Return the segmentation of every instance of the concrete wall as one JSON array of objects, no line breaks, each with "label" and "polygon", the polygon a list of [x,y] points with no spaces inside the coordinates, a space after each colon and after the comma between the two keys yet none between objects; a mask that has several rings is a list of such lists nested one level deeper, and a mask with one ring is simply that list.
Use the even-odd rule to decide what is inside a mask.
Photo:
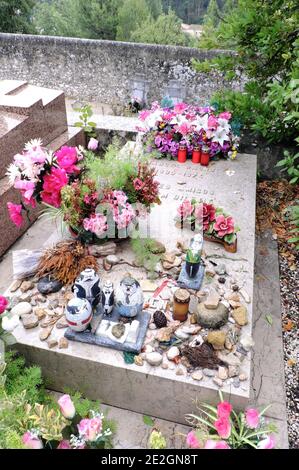
[{"label": "concrete wall", "polygon": [[238,89],[242,86],[237,82],[226,82],[222,74],[196,74],[191,65],[192,57],[202,61],[225,51],[201,51],[196,49],[171,46],[150,45],[107,41],[0,33],[0,79],[18,79],[27,80],[34,84],[63,90],[69,97],[90,102],[108,103],[117,115],[128,102],[133,94],[144,95],[148,104],[167,95],[206,105],[212,93],[226,86]]}]

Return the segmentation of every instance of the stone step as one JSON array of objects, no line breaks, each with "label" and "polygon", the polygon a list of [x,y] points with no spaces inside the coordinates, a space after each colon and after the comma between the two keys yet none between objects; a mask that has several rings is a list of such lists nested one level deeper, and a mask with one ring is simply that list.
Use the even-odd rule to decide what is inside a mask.
[{"label": "stone step", "polygon": [[[37,207],[36,209],[30,209],[30,214],[29,216],[30,220],[26,220],[25,224],[19,229],[10,221],[6,203],[10,201],[17,204],[20,202],[20,193],[11,186],[7,177],[0,178],[0,218],[1,222],[0,233],[0,256],[2,256],[5,252],[29,227],[37,218],[40,213],[41,207]],[[58,150],[61,146],[66,145],[75,146],[80,145],[84,145],[84,133],[80,128],[70,127],[68,129],[46,146],[53,151]]]},{"label": "stone step", "polygon": [[17,153],[22,151],[25,142],[31,139],[41,138],[45,146],[67,130],[67,123],[64,93],[60,91],[43,88],[31,85],[25,82],[13,81],[0,82],[0,178],[4,177],[7,166],[11,163],[13,156]]}]

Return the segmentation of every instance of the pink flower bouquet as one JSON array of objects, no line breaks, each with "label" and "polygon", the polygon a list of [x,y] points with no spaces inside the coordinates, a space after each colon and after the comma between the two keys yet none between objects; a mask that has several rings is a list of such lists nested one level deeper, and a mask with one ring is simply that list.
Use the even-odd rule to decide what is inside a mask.
[{"label": "pink flower bouquet", "polygon": [[189,448],[217,449],[239,449],[243,448],[266,449],[273,449],[275,445],[274,433],[277,432],[274,424],[267,424],[264,415],[269,406],[260,411],[254,408],[249,408],[244,412],[236,413],[231,404],[223,400],[222,393],[219,392],[221,401],[216,407],[203,403],[198,403],[199,414],[193,414],[187,415],[187,421],[191,424],[193,428],[188,434],[186,438],[186,443]]},{"label": "pink flower bouquet", "polygon": [[225,213],[222,208],[216,207],[212,204],[204,202],[199,202],[194,199],[183,201],[177,209],[176,222],[180,224],[182,228],[190,228],[193,230],[202,230],[205,238],[217,241],[224,241],[227,245],[232,245],[236,243],[238,228],[235,224],[233,217]]},{"label": "pink flower bouquet", "polygon": [[179,145],[185,144],[189,155],[195,147],[209,147],[210,157],[220,156],[233,159],[236,157],[239,139],[232,131],[231,122],[232,115],[228,112],[224,112],[217,115],[214,108],[210,106],[204,107],[194,106],[183,103],[179,103],[172,107],[162,107],[159,103],[154,102],[149,110],[144,110],[139,113],[139,118],[140,124],[137,129],[144,134],[143,140],[145,151],[152,154],[157,158],[166,157],[176,157],[178,153]]},{"label": "pink flower bouquet", "polygon": [[43,147],[41,141],[37,140],[29,142],[22,153],[15,155],[14,162],[9,167],[7,173],[12,184],[20,191],[22,200],[18,205],[8,201],[7,206],[11,220],[16,226],[21,227],[23,223],[23,214],[28,212],[28,206],[35,208],[38,202],[47,206],[47,212],[61,216],[73,235],[87,243],[95,243],[111,238],[127,238],[131,230],[137,224],[141,206],[147,211],[155,204],[160,202],[158,194],[159,184],[155,179],[155,172],[146,161],[133,160],[128,156],[118,157],[119,149],[114,149],[113,159],[109,150],[109,155],[101,159],[95,155],[93,151],[99,144],[95,139],[91,139],[89,149],[70,147],[65,146],[53,154]]}]

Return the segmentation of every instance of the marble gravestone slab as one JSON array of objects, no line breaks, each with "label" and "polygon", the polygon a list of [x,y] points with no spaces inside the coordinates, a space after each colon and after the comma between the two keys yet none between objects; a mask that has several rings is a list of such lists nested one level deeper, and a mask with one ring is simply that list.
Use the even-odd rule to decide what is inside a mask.
[{"label": "marble gravestone slab", "polygon": [[[141,350],[145,337],[149,323],[151,315],[147,311],[143,311],[131,320],[139,320],[139,327],[138,332],[137,339],[135,343],[131,343],[126,340],[126,341],[122,343],[105,336],[100,336],[91,332],[90,329],[86,330],[82,332],[76,332],[69,327],[65,333],[65,337],[70,340],[77,341],[88,344],[93,345],[106,347],[121,351],[125,351],[134,353],[138,354]],[[119,322],[119,316],[114,310],[110,316],[103,316],[103,319],[109,320],[113,322]]]},{"label": "marble gravestone slab", "polygon": [[[104,403],[177,422],[185,423],[185,414],[194,412],[194,398],[214,404],[219,401],[219,389],[211,377],[204,376],[200,382],[193,380],[189,374],[179,375],[172,368],[153,367],[146,363],[141,367],[134,364],[125,364],[122,353],[117,350],[71,340],[67,349],[49,349],[47,345],[39,340],[40,329],[25,330],[20,324],[14,332],[18,342],[18,348],[26,357],[29,362],[42,366],[44,377],[49,380],[53,389],[63,391],[66,387],[79,390],[89,398],[100,399]],[[143,231],[143,235],[153,237],[165,244],[168,252],[175,248],[178,239],[184,239],[188,244],[194,233],[187,228],[181,229],[175,226],[175,217],[178,205],[186,199],[197,198],[221,207],[233,217],[240,230],[238,234],[238,249],[236,253],[227,253],[221,245],[205,241],[203,246],[207,268],[215,269],[210,260],[218,264],[225,264],[228,275],[226,290],[233,279],[247,294],[246,306],[248,313],[248,324],[242,328],[241,336],[251,336],[255,238],[256,156],[240,154],[235,161],[223,160],[211,163],[207,168],[192,164],[189,160],[184,165],[174,161],[158,160],[153,161],[160,184],[161,204],[153,209],[148,220],[140,220],[140,227]],[[251,367],[251,353],[247,353],[242,362],[241,370],[249,379],[238,384],[227,381],[221,389],[224,397],[237,409],[248,405],[250,393]],[[140,268],[119,264],[109,272],[100,271],[100,275],[103,281],[107,279],[113,280],[115,286],[127,272],[139,280],[146,279],[146,272]],[[129,242],[117,243],[117,255],[130,263],[134,258]],[[205,276],[201,289],[209,289],[219,287],[216,275],[212,280]],[[54,329],[53,333],[58,339],[65,332]],[[58,241],[61,236],[57,235],[51,241]],[[41,240],[41,245],[47,240]]]}]

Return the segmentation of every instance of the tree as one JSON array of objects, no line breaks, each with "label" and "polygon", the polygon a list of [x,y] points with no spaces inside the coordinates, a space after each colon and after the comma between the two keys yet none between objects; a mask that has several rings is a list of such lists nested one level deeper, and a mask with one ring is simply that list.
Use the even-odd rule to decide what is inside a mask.
[{"label": "tree", "polygon": [[116,39],[122,41],[130,41],[131,39],[132,32],[139,28],[142,23],[151,18],[151,13],[146,0],[125,0],[118,12],[118,22]]},{"label": "tree", "polygon": [[154,19],[156,19],[163,13],[162,4],[161,0],[146,0],[146,2],[149,8],[151,14]]},{"label": "tree", "polygon": [[217,0],[210,0],[207,11],[206,15],[204,17],[203,23],[210,26],[215,27],[219,24],[220,19],[219,14],[219,9],[218,5]]},{"label": "tree", "polygon": [[[242,76],[246,77],[245,94],[228,90],[218,95],[217,99],[222,107],[229,104],[230,110],[242,115],[243,121],[247,126],[261,134],[269,141],[289,141],[297,135],[299,128],[299,41],[298,37],[299,29],[299,13],[297,0],[273,0],[269,2],[262,0],[239,0],[236,7],[230,12],[226,14],[213,34],[212,47],[235,49],[235,54],[222,55],[214,59],[195,64],[196,70],[207,72],[216,68],[225,73],[229,79]],[[206,36],[204,34],[200,44],[207,48]]]},{"label": "tree", "polygon": [[0,0],[0,32],[19,33],[34,33],[34,28],[32,22],[32,12],[35,5],[35,0]]},{"label": "tree", "polygon": [[186,46],[188,43],[188,39],[181,29],[181,22],[173,10],[169,10],[168,14],[162,14],[155,20],[152,18],[148,18],[145,22],[141,24],[139,28],[132,33],[131,39],[136,42],[159,44],[170,44]]}]

